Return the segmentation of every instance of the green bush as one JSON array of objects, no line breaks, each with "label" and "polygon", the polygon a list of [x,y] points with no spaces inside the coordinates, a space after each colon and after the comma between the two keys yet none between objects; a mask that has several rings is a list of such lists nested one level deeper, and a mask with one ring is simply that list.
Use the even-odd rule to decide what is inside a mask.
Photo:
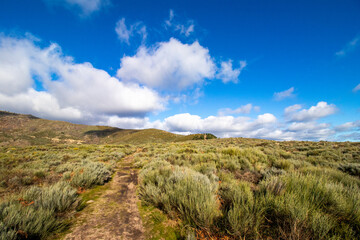
[{"label": "green bush", "polygon": [[173,166],[167,162],[163,161],[156,161],[150,163],[144,167],[140,174],[140,188],[139,193],[142,200],[162,209],[169,213],[174,212],[178,213],[180,218],[186,223],[194,227],[209,228],[212,224],[214,220],[219,214],[219,203],[216,194],[218,183],[210,181],[208,177],[200,173],[185,167]]},{"label": "green bush", "polygon": [[360,177],[360,163],[348,163],[346,164],[342,164],[337,168],[340,170],[351,175]]},{"label": "green bush", "polygon": [[87,188],[89,188],[95,185],[102,185],[111,178],[111,173],[107,167],[106,164],[98,162],[83,161],[81,165],[74,171],[74,175],[70,182],[73,186]]},{"label": "green bush", "polygon": [[264,197],[267,208],[266,217],[272,224],[278,226],[273,228],[273,235],[279,235],[283,238],[290,239],[298,238],[299,239],[328,239],[335,238],[350,239],[359,234],[360,226],[360,196],[357,186],[346,187],[342,184],[333,182],[325,175],[320,177],[309,174],[303,175],[299,174],[283,175],[284,176],[270,178],[260,184],[265,193]]},{"label": "green bush", "polygon": [[222,207],[224,218],[225,223],[228,232],[237,238],[244,239],[250,238],[251,239],[255,239],[259,237],[259,230],[264,220],[263,214],[264,210],[264,207],[262,203],[258,202],[253,193],[248,182],[244,182],[230,181],[221,184],[219,192],[222,200]]},{"label": "green bush", "polygon": [[68,183],[60,182],[56,184],[45,188],[33,187],[23,193],[18,197],[4,202],[0,204],[0,233],[1,239],[15,239],[19,238],[40,239],[46,237],[51,232],[56,231],[64,227],[64,218],[61,217],[61,214],[73,208],[77,199],[77,193]]}]

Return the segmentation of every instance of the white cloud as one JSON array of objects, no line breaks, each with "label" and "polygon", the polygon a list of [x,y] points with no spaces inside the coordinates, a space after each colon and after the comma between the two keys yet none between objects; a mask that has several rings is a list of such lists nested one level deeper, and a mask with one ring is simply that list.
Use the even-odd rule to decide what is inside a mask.
[{"label": "white cloud", "polygon": [[181,35],[182,34],[186,36],[186,37],[190,36],[190,34],[194,32],[194,28],[195,28],[194,24],[190,21],[189,21],[187,26],[186,26],[182,24],[177,24],[175,27],[175,31],[179,31]]},{"label": "white cloud", "polygon": [[113,116],[109,116],[111,117],[106,117],[105,120],[99,122],[98,124],[100,125],[111,126],[115,126],[126,129],[141,129],[145,127],[149,122],[149,119],[145,117],[146,118],[136,117],[125,117]]},{"label": "white cloud", "polygon": [[116,24],[115,30],[117,34],[119,39],[123,42],[127,43],[128,45],[130,44],[129,39],[136,33],[141,36],[143,42],[145,41],[147,37],[147,33],[146,26],[141,23],[142,22],[137,22],[131,25],[130,26],[129,28],[127,27],[125,22],[125,18],[121,18]]},{"label": "white cloud", "polygon": [[[75,63],[71,57],[63,56],[59,45],[53,44],[46,48],[37,47],[34,42],[27,39],[18,39],[0,36],[0,108],[9,111],[30,113],[41,117],[53,119],[63,119],[88,122],[96,119],[103,115],[134,116],[143,116],[148,113],[164,109],[165,100],[160,97],[156,92],[148,88],[132,83],[125,83],[111,76],[105,71],[95,68],[89,63]],[[41,83],[45,91],[36,91],[34,77]]]},{"label": "white cloud", "polygon": [[209,132],[214,134],[219,137],[235,137],[262,138],[276,140],[328,140],[332,138],[336,132],[331,126],[332,125],[326,123],[306,122],[295,122],[287,124],[281,122],[272,114],[268,113],[259,115],[255,118],[245,117],[221,116],[210,116],[205,118],[187,113],[173,115],[161,121],[152,122],[148,122],[144,125],[149,128],[153,127],[180,134],[202,133]]},{"label": "white cloud", "polygon": [[63,5],[67,7],[75,9],[80,11],[80,15],[83,16],[88,16],[106,6],[110,4],[110,0],[43,0],[47,3],[50,4]]},{"label": "white cloud", "polygon": [[360,36],[357,36],[345,45],[342,49],[335,53],[335,55],[341,57],[345,56],[349,53],[355,50],[358,46],[360,42]]},{"label": "white cloud", "polygon": [[295,112],[301,109],[303,107],[299,104],[295,104],[295,105],[290,106],[286,108],[285,108],[284,112],[286,113],[284,114],[289,114],[293,112]]},{"label": "white cloud", "polygon": [[238,78],[241,72],[247,65],[246,61],[240,61],[240,67],[235,69],[233,69],[232,60],[227,60],[229,61],[225,61],[221,62],[221,67],[218,72],[216,76],[218,78],[222,80],[224,82],[222,83],[227,83],[231,81],[235,83],[239,82],[238,81]]},{"label": "white cloud", "polygon": [[336,106],[334,104],[330,104],[330,105],[326,102],[320,101],[322,102],[318,102],[316,106],[313,106],[308,109],[303,109],[299,112],[301,106],[299,105],[294,105],[289,107],[285,109],[285,115],[290,121],[294,121],[303,122],[316,120],[320,118],[321,118],[334,114],[337,110]]},{"label": "white cloud", "polygon": [[359,131],[360,129],[360,120],[352,122],[347,122],[343,124],[336,126],[335,129],[337,132],[356,131],[355,130]]},{"label": "white cloud", "polygon": [[280,92],[275,92],[274,95],[275,100],[280,101],[284,99],[289,98],[295,97],[294,91],[294,87],[292,87],[284,91]]},{"label": "white cloud", "polygon": [[166,27],[167,26],[171,26],[172,24],[172,22],[174,18],[174,12],[171,8],[169,11],[169,19],[165,20]]},{"label": "white cloud", "polygon": [[125,18],[121,18],[116,24],[115,30],[117,34],[119,39],[122,41],[127,43],[128,44],[129,44],[129,40],[131,33],[131,32],[127,27],[125,23]]},{"label": "white cloud", "polygon": [[185,37],[189,37],[192,32],[193,34],[195,26],[193,20],[189,20],[188,19],[187,24],[182,24],[177,22],[176,23],[174,19],[175,15],[173,10],[171,8],[169,11],[169,18],[165,20],[165,28],[169,29],[167,28],[173,29],[173,31],[177,31],[181,34],[187,36]]},{"label": "white cloud", "polygon": [[261,137],[270,132],[269,131],[275,124],[277,120],[275,116],[269,113],[259,115],[256,119],[252,119],[248,117],[219,116],[210,116],[206,118],[202,118],[197,115],[192,115],[188,113],[178,114],[167,118],[166,117],[160,126],[157,122],[157,126],[165,130],[174,132],[183,133],[189,133],[210,132],[220,137],[240,136],[245,137]]},{"label": "white cloud", "polygon": [[356,92],[360,90],[360,84],[358,84],[353,90],[353,92]]},{"label": "white cloud", "polygon": [[0,108],[5,110],[22,113],[26,113],[35,115],[39,117],[59,120],[80,121],[83,116],[82,112],[75,108],[69,106],[65,107],[61,107],[58,101],[55,97],[50,94],[46,92],[38,92],[31,88],[26,91],[11,96],[4,94],[0,93]]},{"label": "white cloud", "polygon": [[227,108],[221,109],[218,111],[218,115],[222,116],[226,115],[241,114],[249,114],[252,110],[257,111],[261,110],[259,109],[261,108],[257,106],[253,106],[253,105],[249,103],[249,104],[244,105],[239,107],[239,108],[232,110],[234,109]]},{"label": "white cloud", "polygon": [[145,46],[141,46],[138,50],[135,56],[126,56],[121,59],[120,68],[117,72],[117,76],[125,82],[135,82],[159,89],[172,90],[182,90],[204,82],[205,78],[214,78],[216,67],[209,54],[209,50],[201,46],[197,41],[191,44],[184,44],[173,38],[172,38],[167,42],[162,42],[151,48],[146,48]]}]

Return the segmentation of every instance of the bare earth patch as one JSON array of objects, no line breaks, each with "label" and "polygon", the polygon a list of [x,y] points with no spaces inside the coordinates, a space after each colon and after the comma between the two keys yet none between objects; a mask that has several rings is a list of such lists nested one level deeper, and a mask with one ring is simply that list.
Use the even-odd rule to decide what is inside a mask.
[{"label": "bare earth patch", "polygon": [[105,191],[103,195],[90,204],[85,210],[81,212],[76,221],[76,223],[70,234],[66,235],[64,239],[69,240],[103,239],[109,240],[120,239],[134,239],[139,240],[144,239],[144,230],[141,218],[138,210],[137,203],[136,189],[138,182],[138,177],[137,170],[132,167],[133,155],[128,155],[120,165],[113,178],[109,183],[109,188]]}]

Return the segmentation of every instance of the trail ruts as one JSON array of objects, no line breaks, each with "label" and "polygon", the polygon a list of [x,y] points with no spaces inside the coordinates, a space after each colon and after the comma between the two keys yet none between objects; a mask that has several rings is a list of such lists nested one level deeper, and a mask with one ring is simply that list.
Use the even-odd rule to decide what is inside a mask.
[{"label": "trail ruts", "polygon": [[[122,239],[132,239],[140,240],[144,239],[144,230],[138,209],[137,204],[136,188],[138,183],[138,177],[137,170],[132,167],[134,154],[125,157],[119,164],[114,177],[109,183],[109,188],[97,199],[84,210],[77,219],[75,226],[73,228],[71,233],[65,236],[65,240],[76,240],[99,239],[109,240]],[[142,151],[139,148],[137,152]]]}]

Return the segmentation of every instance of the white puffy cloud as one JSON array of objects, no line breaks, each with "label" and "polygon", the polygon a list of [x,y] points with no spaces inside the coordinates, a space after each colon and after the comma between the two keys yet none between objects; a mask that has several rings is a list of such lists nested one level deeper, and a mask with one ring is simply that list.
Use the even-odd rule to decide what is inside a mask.
[{"label": "white puffy cloud", "polygon": [[234,109],[227,108],[221,109],[218,111],[218,115],[222,116],[226,115],[241,114],[249,114],[252,110],[257,111],[261,110],[259,109],[261,108],[257,106],[253,106],[253,105],[249,103],[249,104],[244,105],[239,107],[239,108],[232,110]]},{"label": "white puffy cloud", "polygon": [[290,106],[286,108],[285,108],[284,112],[286,113],[284,114],[289,114],[293,112],[295,112],[303,108],[302,107],[300,104],[296,104],[291,106]]},{"label": "white puffy cloud", "polygon": [[113,116],[109,116],[98,122],[99,125],[111,126],[115,126],[126,129],[141,129],[146,128],[147,124],[149,124],[149,120],[147,117],[143,118],[139,117],[125,117]]},{"label": "white puffy cloud", "polygon": [[335,105],[333,104],[327,104],[327,102],[321,101],[322,102],[318,102],[316,106],[313,106],[308,109],[302,109],[300,112],[300,105],[294,105],[289,107],[285,109],[285,116],[291,121],[303,122],[316,120],[333,114],[336,113],[337,109]]},{"label": "white puffy cloud", "polygon": [[259,115],[256,119],[252,119],[248,117],[219,116],[210,116],[206,118],[202,118],[197,115],[192,115],[188,113],[178,114],[167,118],[161,124],[157,123],[157,126],[165,130],[174,132],[183,133],[189,133],[210,132],[220,137],[240,136],[245,137],[262,137],[266,135],[269,131],[274,126],[277,121],[276,117],[269,113]]},{"label": "white puffy cloud", "polygon": [[287,98],[291,98],[295,96],[294,91],[294,87],[292,87],[284,91],[280,92],[275,92],[274,95],[275,100],[280,101]]},{"label": "white puffy cloud", "polygon": [[58,101],[55,97],[50,94],[46,92],[38,92],[31,88],[25,91],[11,96],[0,93],[0,109],[22,113],[26,113],[35,115],[39,117],[59,120],[76,121],[80,122],[84,116],[81,111],[77,109],[70,106],[65,107],[61,107]]},{"label": "white puffy cloud", "polygon": [[222,79],[223,83],[233,82],[236,83],[238,82],[238,78],[241,72],[246,66],[247,65],[246,61],[240,61],[240,67],[238,68],[233,69],[232,60],[227,60],[229,61],[225,61],[221,62],[221,66],[216,76],[217,78]]},{"label": "white puffy cloud", "polygon": [[353,92],[356,92],[360,90],[360,84],[358,84],[353,90]]},{"label": "white puffy cloud", "polygon": [[121,18],[116,24],[115,31],[120,41],[127,43],[129,46],[130,44],[129,39],[136,33],[141,36],[143,42],[145,41],[147,37],[147,33],[146,26],[140,22],[136,22],[136,23],[130,25],[130,27],[127,27],[125,22],[125,18]]},{"label": "white puffy cloud", "polygon": [[351,122],[347,122],[343,124],[336,126],[335,129],[337,132],[342,132],[351,131],[360,130],[360,120],[356,120],[358,121]]},{"label": "white puffy cloud", "polygon": [[[22,39],[0,36],[0,108],[9,111],[30,113],[41,117],[53,119],[65,119],[75,121],[89,121],[97,119],[101,115],[136,116],[143,116],[150,112],[158,111],[164,109],[165,100],[160,97],[156,92],[146,87],[133,83],[125,83],[111,76],[105,71],[95,68],[89,63],[75,63],[71,57],[63,56],[59,45],[53,44],[46,48],[40,48],[32,41],[28,39]],[[41,84],[45,91],[37,91],[36,84]],[[33,80],[37,79],[38,83]]]},{"label": "white puffy cloud", "polygon": [[219,137],[235,137],[262,138],[276,140],[327,140],[332,139],[336,131],[332,128],[330,124],[313,122],[295,122],[288,124],[279,121],[273,114],[267,113],[259,115],[255,118],[246,117],[222,116],[211,116],[203,118],[197,115],[193,115],[188,113],[183,113],[181,114],[177,114],[164,119],[163,121],[149,122],[143,125],[149,128],[153,127],[180,134],[202,133],[209,132],[214,134]]},{"label": "white puffy cloud", "polygon": [[81,16],[88,16],[93,13],[110,4],[110,0],[44,0],[46,3],[51,4],[62,5],[79,10],[81,14]]},{"label": "white puffy cloud", "polygon": [[125,82],[135,82],[159,89],[172,90],[182,90],[204,82],[204,78],[214,78],[216,67],[209,54],[209,50],[203,47],[196,41],[191,44],[184,44],[172,37],[168,42],[162,42],[151,48],[147,48],[144,46],[140,46],[135,56],[126,56],[121,59],[120,68],[117,72],[118,77]]}]

